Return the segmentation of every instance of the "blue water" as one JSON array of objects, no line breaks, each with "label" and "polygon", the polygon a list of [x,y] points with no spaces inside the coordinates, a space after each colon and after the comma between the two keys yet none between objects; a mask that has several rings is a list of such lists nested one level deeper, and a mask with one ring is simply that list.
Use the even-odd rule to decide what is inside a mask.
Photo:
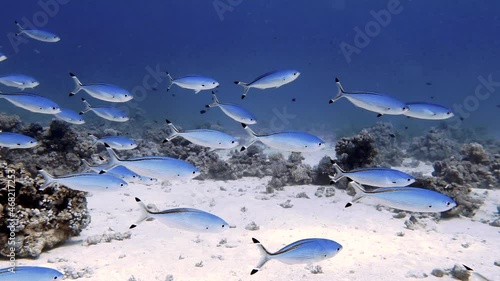
[{"label": "blue water", "polygon": [[[400,1],[398,6],[395,1],[261,1],[235,0],[197,1],[60,1],[57,12],[41,21],[45,12],[37,1],[5,1],[0,10],[0,50],[10,58],[0,64],[0,74],[23,73],[36,77],[41,83],[34,91],[51,98],[63,106],[79,110],[84,109],[79,97],[87,97],[92,104],[105,104],[82,92],[71,98],[66,95],[74,86],[68,72],[75,72],[83,83],[104,82],[113,83],[131,91],[138,97],[127,105],[132,117],[139,108],[152,120],[170,119],[178,125],[189,128],[208,121],[219,122],[227,128],[240,129],[238,124],[215,109],[204,115],[198,113],[211,99],[208,90],[195,95],[191,91],[174,86],[167,95],[168,78],[159,76],[157,90],[140,91],[149,68],[169,71],[175,77],[191,74],[200,74],[214,77],[222,85],[217,89],[220,101],[240,103],[255,113],[261,121],[256,127],[260,129],[297,129],[320,128],[326,132],[349,128],[358,129],[381,120],[391,122],[397,126],[409,125],[413,128],[425,128],[440,123],[435,121],[409,120],[400,116],[387,116],[377,119],[376,114],[355,107],[346,100],[329,105],[327,101],[337,93],[333,77],[338,76],[346,89],[381,91],[408,101],[423,101],[440,103],[451,107],[470,102],[464,121],[458,123],[464,127],[486,127],[494,134],[498,134],[500,127],[493,119],[499,116],[500,84],[485,91],[490,96],[481,100],[474,97],[475,88],[480,84],[478,78],[491,76],[493,81],[500,81],[499,3],[492,1],[475,2],[471,1]],[[293,67],[303,73],[296,81],[277,89],[260,90],[252,89],[244,101],[239,100],[243,88],[233,84],[233,80],[250,81],[269,70]],[[26,26],[27,22],[43,23],[38,28],[55,32],[63,39],[56,43],[43,43],[30,39],[14,48],[10,42],[16,29],[14,19]],[[355,46],[356,26],[363,30],[368,26],[373,28],[368,43],[347,59],[341,48],[342,42]],[[33,115],[2,102],[0,108],[1,112],[21,114],[26,120],[50,121],[50,116]],[[385,26],[373,25],[373,12],[388,11],[388,5],[394,5],[390,19]],[[0,91],[11,92],[11,88],[0,86]],[[289,118],[278,118],[285,113],[290,114]]]}]

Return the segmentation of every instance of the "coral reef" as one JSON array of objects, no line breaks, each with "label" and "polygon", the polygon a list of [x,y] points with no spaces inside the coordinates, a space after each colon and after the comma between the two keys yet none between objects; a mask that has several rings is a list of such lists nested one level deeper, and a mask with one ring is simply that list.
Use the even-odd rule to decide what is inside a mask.
[{"label": "coral reef", "polygon": [[[39,178],[33,178],[21,163],[11,165],[4,161],[0,163],[0,214],[3,219],[0,222],[0,255],[7,256],[14,254],[17,258],[28,257],[38,258],[42,251],[52,248],[63,242],[70,237],[77,236],[89,224],[91,219],[87,210],[87,202],[83,192],[75,191],[62,187],[57,189],[49,188],[43,191],[38,190]],[[11,245],[15,242],[15,246]]]},{"label": "coral reef", "polygon": [[344,137],[340,139],[337,143],[335,147],[337,158],[343,168],[347,170],[351,170],[357,168],[370,166],[375,164],[375,157],[377,156],[378,152],[375,146],[375,139],[371,136],[367,130],[362,130],[358,135],[351,137]]},{"label": "coral reef", "polygon": [[312,169],[309,165],[301,163],[304,158],[300,153],[292,152],[287,161],[285,161],[283,155],[279,153],[277,154],[273,154],[269,156],[270,168],[272,172],[272,177],[268,184],[268,188],[272,188],[276,190],[282,190],[285,185],[293,185],[310,184],[312,181]]},{"label": "coral reef", "polygon": [[375,156],[374,162],[379,166],[385,167],[396,166],[400,166],[402,163],[405,155],[402,153],[402,149],[399,145],[398,141],[401,135],[396,131],[391,123],[379,122],[376,125],[366,129],[364,131],[373,138],[375,146],[377,153]]},{"label": "coral reef", "polygon": [[1,113],[0,114],[0,130],[2,131],[15,132],[20,132],[18,131],[22,129],[22,123],[20,117],[16,115],[8,115]]},{"label": "coral reef", "polygon": [[424,161],[435,161],[444,160],[448,158],[453,156],[457,156],[457,152],[459,151],[459,144],[455,141],[449,138],[447,132],[437,129],[432,129],[424,136],[415,137],[409,145],[407,152],[408,156],[413,157],[416,159]]},{"label": "coral reef", "polygon": [[483,146],[477,143],[473,143],[469,144],[464,144],[460,150],[460,156],[447,160],[435,162],[433,176],[440,177],[448,184],[452,184],[458,186],[463,186],[466,188],[483,188],[487,189],[498,188],[498,184],[500,181],[500,154],[497,154],[491,157],[484,149]]},{"label": "coral reef", "polygon": [[60,175],[77,172],[80,169],[81,163],[80,159],[84,158],[89,159],[92,154],[96,152],[96,148],[92,146],[93,141],[86,132],[78,131],[68,124],[59,120],[53,120],[48,128],[44,128],[37,124],[31,124],[27,127],[22,127],[19,132],[37,139],[41,144],[33,149],[13,150],[9,150],[2,154],[2,158],[10,162],[16,162],[22,160],[27,170],[31,173],[36,173],[36,166],[40,166],[54,174]]}]

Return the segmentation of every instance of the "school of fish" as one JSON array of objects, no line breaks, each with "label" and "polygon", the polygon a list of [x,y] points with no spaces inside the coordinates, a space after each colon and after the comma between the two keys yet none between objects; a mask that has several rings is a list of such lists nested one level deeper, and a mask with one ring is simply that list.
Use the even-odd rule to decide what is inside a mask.
[{"label": "school of fish", "polygon": [[[113,151],[135,149],[138,145],[134,140],[121,136],[107,136],[95,140],[94,145],[104,145],[110,159],[93,167],[86,159],[81,159],[84,172],[59,176],[54,176],[39,166],[38,171],[46,181],[39,189],[62,186],[76,190],[95,193],[119,191],[130,183],[152,184],[159,181],[190,180],[200,175],[200,170],[187,161],[164,156],[145,156],[123,159]],[[392,208],[414,212],[445,212],[458,205],[446,195],[425,188],[407,187],[415,182],[415,178],[399,170],[375,167],[345,171],[336,163],[332,163],[336,173],[330,177],[333,184],[345,177],[356,192],[351,202],[369,201]],[[321,138],[306,132],[281,131],[258,135],[248,126],[257,124],[257,117],[241,105],[221,102],[212,91],[213,103],[205,106],[204,114],[211,108],[218,107],[230,118],[239,123],[250,137],[245,143],[224,132],[206,129],[180,130],[169,120],[165,120],[172,133],[164,137],[164,143],[176,138],[183,138],[194,144],[212,149],[233,149],[241,144],[241,152],[257,141],[271,148],[292,152],[316,152],[327,146]],[[81,111],[61,107],[55,102],[39,94],[24,91],[38,86],[40,82],[31,76],[20,74],[8,74],[0,77],[0,84],[20,90],[22,92],[0,93],[0,97],[17,107],[36,113],[51,114],[56,118],[75,125],[85,124],[83,115],[90,111],[99,117],[113,122],[127,122],[129,118],[126,113],[110,105],[92,105],[82,96],[84,107]],[[442,105],[420,102],[405,102],[386,94],[365,91],[349,92],[344,89],[337,77],[338,93],[329,103],[345,98],[358,107],[377,113],[378,117],[385,115],[403,115],[417,119],[442,120],[455,116],[451,109]],[[273,259],[289,264],[317,262],[335,256],[343,249],[342,245],[332,240],[323,238],[306,238],[292,243],[275,252],[269,252],[256,238],[251,239],[261,252],[261,259],[249,274],[254,275],[269,261]],[[186,207],[157,211],[150,211],[138,197],[134,199],[140,206],[140,218],[129,228],[136,228],[138,224],[152,217],[167,226],[197,233],[226,231],[230,228],[229,224],[219,216],[200,210]],[[69,73],[76,86],[68,95],[72,97],[82,91],[101,102],[124,103],[134,99],[129,91],[113,84],[103,83],[82,83],[75,74]],[[241,99],[245,98],[251,88],[262,89],[278,88],[296,80],[302,74],[293,68],[267,72],[248,82],[234,81],[243,88]],[[44,267],[18,266],[13,274],[9,268],[0,269],[0,280],[62,280],[63,274],[56,270]],[[187,75],[174,78],[167,72],[170,83],[166,91],[170,91],[173,85],[199,93],[200,91],[213,90],[219,86],[219,82],[210,77],[199,75]],[[0,146],[9,149],[29,149],[37,146],[39,141],[31,137],[11,132],[0,132]],[[16,20],[17,35],[48,43],[56,43],[62,39],[55,34],[44,30],[23,28]],[[8,59],[5,54],[0,53],[0,62]],[[376,187],[368,190],[363,185]],[[350,201],[345,207],[353,206]]]}]

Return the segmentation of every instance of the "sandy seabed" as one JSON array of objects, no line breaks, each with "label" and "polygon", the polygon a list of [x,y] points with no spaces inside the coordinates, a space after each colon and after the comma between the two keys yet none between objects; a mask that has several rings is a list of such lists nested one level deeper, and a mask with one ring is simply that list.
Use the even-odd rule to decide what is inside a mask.
[{"label": "sandy seabed", "polygon": [[[494,265],[494,261],[500,260],[500,229],[483,222],[493,220],[500,205],[500,190],[473,190],[473,194],[486,201],[473,218],[460,217],[436,222],[429,217],[419,220],[426,225],[410,230],[404,226],[410,215],[403,218],[394,218],[395,213],[388,209],[362,203],[355,204],[349,208],[343,208],[351,198],[345,191],[336,189],[333,197],[316,197],[317,185],[286,186],[284,191],[265,194],[268,178],[245,178],[234,181],[195,180],[153,186],[131,185],[119,192],[94,193],[88,197],[88,205],[92,219],[91,224],[77,237],[72,238],[62,245],[43,254],[36,260],[20,259],[17,265],[36,265],[57,268],[68,266],[78,271],[89,267],[93,272],[90,277],[82,277],[83,280],[140,280],[144,281],[169,280],[169,274],[176,280],[413,280],[427,276],[424,280],[457,280],[447,275],[441,278],[431,275],[431,271],[436,268],[446,270],[457,264],[465,264],[492,280],[500,276],[500,267]],[[343,245],[343,249],[336,257],[313,264],[321,267],[322,273],[311,273],[312,265],[288,265],[272,259],[256,274],[251,277],[250,272],[260,259],[258,248],[252,242],[252,237],[258,238],[268,250],[275,251],[288,244],[304,238],[325,238],[334,240]],[[130,231],[128,227],[140,217],[140,207],[133,198],[138,196],[145,204],[155,204],[159,210],[177,207],[187,207],[196,208],[213,213],[221,217],[234,227],[219,233],[203,233],[199,234],[171,228],[157,221],[145,221]],[[87,237],[128,231],[132,233],[130,239],[87,245]],[[322,155],[306,155],[305,163],[317,164]],[[419,171],[429,174],[433,167],[423,165],[408,171]],[[249,230],[245,227],[253,222],[259,226],[259,230]],[[286,209],[279,205],[288,200],[294,206]],[[304,191],[310,199],[295,197]]]}]

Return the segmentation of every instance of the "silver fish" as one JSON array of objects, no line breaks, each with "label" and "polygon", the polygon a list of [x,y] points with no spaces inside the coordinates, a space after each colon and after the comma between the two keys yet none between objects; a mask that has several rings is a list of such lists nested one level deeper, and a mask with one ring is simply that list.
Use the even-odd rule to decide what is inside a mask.
[{"label": "silver fish", "polygon": [[110,175],[103,174],[89,173],[82,173],[67,175],[59,177],[54,177],[42,169],[38,167],[38,172],[45,178],[45,182],[40,188],[40,190],[43,190],[49,186],[56,184],[65,186],[71,189],[88,192],[101,191],[118,190],[129,185],[123,180]]},{"label": "silver fish", "polygon": [[176,137],[181,137],[195,144],[206,147],[209,147],[213,149],[231,149],[235,147],[239,144],[238,140],[232,136],[223,132],[208,129],[204,129],[188,130],[184,132],[180,132],[169,120],[166,120],[167,125],[171,128],[172,132],[163,142],[166,142],[170,141]]},{"label": "silver fish", "polygon": [[219,86],[219,82],[218,82],[212,78],[198,75],[189,75],[182,77],[177,78],[173,79],[167,71],[167,75],[170,81],[170,85],[167,87],[167,93],[174,84],[175,84],[182,88],[194,90],[196,94],[203,90],[210,90],[215,88]]},{"label": "silver fish", "polygon": [[15,24],[16,24],[18,28],[18,33],[17,31],[16,36],[23,34],[33,39],[44,42],[52,43],[57,42],[61,40],[60,37],[55,34],[54,33],[43,30],[31,29],[33,30],[25,29],[16,21],[15,20]]},{"label": "silver fish", "polygon": [[333,166],[337,173],[332,177],[330,177],[333,182],[336,182],[342,178],[347,177],[360,184],[373,186],[380,187],[390,187],[407,186],[415,182],[415,178],[412,176],[401,171],[387,168],[365,168],[357,169],[347,172],[343,171],[336,163],[333,163]]},{"label": "silver fish", "polygon": [[35,266],[17,266],[10,268],[0,268],[0,281],[44,281],[63,280],[64,274],[59,271],[55,269],[45,267]]},{"label": "silver fish", "polygon": [[330,104],[338,100],[343,97],[348,99],[352,103],[356,106],[370,111],[378,113],[377,118],[385,114],[392,115],[401,115],[408,111],[409,107],[404,102],[390,96],[384,94],[371,92],[346,92],[340,83],[339,79],[336,77],[336,83],[339,89],[338,94],[334,98],[329,101]]},{"label": "silver fish", "polygon": [[[453,208],[457,205],[455,201],[442,193],[422,188],[404,187],[398,187],[380,188],[370,191],[366,191],[362,186],[355,182],[348,183],[353,187],[356,193],[351,202],[357,202],[364,198],[368,198],[371,199],[377,203],[391,208],[414,212],[444,212]],[[351,206],[350,202],[346,206],[347,207]]]},{"label": "silver fish", "polygon": [[72,72],[70,75],[74,81],[76,86],[74,90],[70,92],[69,96],[73,96],[80,91],[83,90],[93,97],[104,101],[113,102],[126,102],[132,100],[133,96],[126,90],[119,87],[111,84],[99,83],[88,84],[84,85],[80,81]]},{"label": "silver fish", "polygon": [[73,110],[66,108],[61,108],[61,112],[54,114],[55,117],[66,122],[73,124],[80,125],[85,123],[85,121],[81,115],[77,112]]},{"label": "silver fish", "polygon": [[10,74],[12,75],[8,75],[0,77],[0,83],[4,85],[17,88],[21,90],[21,91],[27,88],[34,88],[39,85],[39,82],[34,78],[30,76],[21,74]]},{"label": "silver fish", "polygon": [[241,98],[244,99],[246,96],[250,88],[264,89],[273,88],[278,88],[293,81],[299,77],[300,73],[296,70],[290,69],[285,70],[278,70],[266,73],[254,79],[252,82],[248,83],[237,81],[233,82],[244,87],[244,91]]},{"label": "silver fish", "polygon": [[14,93],[8,94],[0,92],[0,97],[7,100],[16,106],[27,110],[33,112],[47,114],[55,114],[61,111],[60,107],[56,103],[49,99],[36,94],[28,93]]},{"label": "silver fish", "polygon": [[40,144],[38,142],[36,139],[21,134],[9,132],[4,132],[0,131],[0,147],[6,147],[10,149],[25,149],[32,148]]},{"label": "silver fish", "polygon": [[342,245],[332,240],[319,238],[313,238],[300,240],[290,244],[273,253],[269,252],[257,239],[252,238],[253,243],[258,245],[261,255],[261,259],[255,268],[251,271],[251,275],[257,273],[265,263],[272,259],[275,259],[287,264],[303,264],[312,263],[333,257],[343,249]]},{"label": "silver fish", "polygon": [[257,141],[259,141],[270,147],[275,149],[293,152],[314,152],[319,150],[325,147],[325,142],[316,136],[305,132],[292,132],[288,131],[278,132],[262,135],[258,135],[245,124],[242,124],[243,128],[253,137],[250,142],[245,145],[240,149],[243,151],[248,147]]},{"label": "silver fish", "polygon": [[159,156],[136,157],[128,159],[119,159],[115,152],[105,143],[106,149],[110,157],[110,161],[109,168],[120,165],[124,166],[140,175],[158,179],[166,181],[171,180],[189,180],[199,175],[200,171],[194,166],[188,162],[174,158]]},{"label": "silver fish", "polygon": [[125,167],[123,166],[117,166],[113,168],[108,170],[109,165],[105,165],[91,166],[85,159],[81,159],[82,162],[84,166],[84,170],[87,171],[91,171],[97,173],[99,173],[104,170],[107,170],[106,175],[110,175],[123,180],[127,182],[128,183],[135,183],[140,181],[141,180],[140,175],[131,171]]},{"label": "silver fish", "polygon": [[218,216],[212,214],[201,210],[190,208],[177,208],[156,212],[150,211],[138,197],[134,199],[141,205],[141,216],[138,221],[130,226],[131,229],[136,227],[141,222],[149,218],[153,218],[158,220],[168,226],[193,232],[209,232],[214,233],[223,231],[229,228],[228,223]]},{"label": "silver fish", "polygon": [[403,114],[406,116],[411,117],[419,119],[434,120],[444,120],[453,117],[454,115],[453,111],[449,108],[441,105],[423,102],[412,102],[406,104],[410,109]]},{"label": "silver fish", "polygon": [[106,136],[96,140],[94,144],[99,143],[103,143],[101,144],[107,143],[112,149],[119,150],[127,150],[134,149],[137,147],[137,143],[133,140],[122,136]]},{"label": "silver fish", "polygon": [[4,54],[0,52],[0,62],[1,62],[7,59],[7,56]]},{"label": "silver fish", "polygon": [[121,122],[125,122],[129,120],[129,118],[126,113],[114,107],[106,106],[92,107],[83,97],[82,100],[83,101],[85,105],[85,109],[79,113],[81,115],[89,111],[93,112],[100,117],[106,119],[110,121]]},{"label": "silver fish", "polygon": [[230,103],[221,103],[217,98],[214,92],[212,92],[213,98],[213,103],[205,106],[207,108],[215,107],[219,107],[222,111],[224,113],[231,118],[236,121],[240,123],[246,124],[248,125],[257,123],[257,118],[250,112],[244,108],[239,105]]}]

